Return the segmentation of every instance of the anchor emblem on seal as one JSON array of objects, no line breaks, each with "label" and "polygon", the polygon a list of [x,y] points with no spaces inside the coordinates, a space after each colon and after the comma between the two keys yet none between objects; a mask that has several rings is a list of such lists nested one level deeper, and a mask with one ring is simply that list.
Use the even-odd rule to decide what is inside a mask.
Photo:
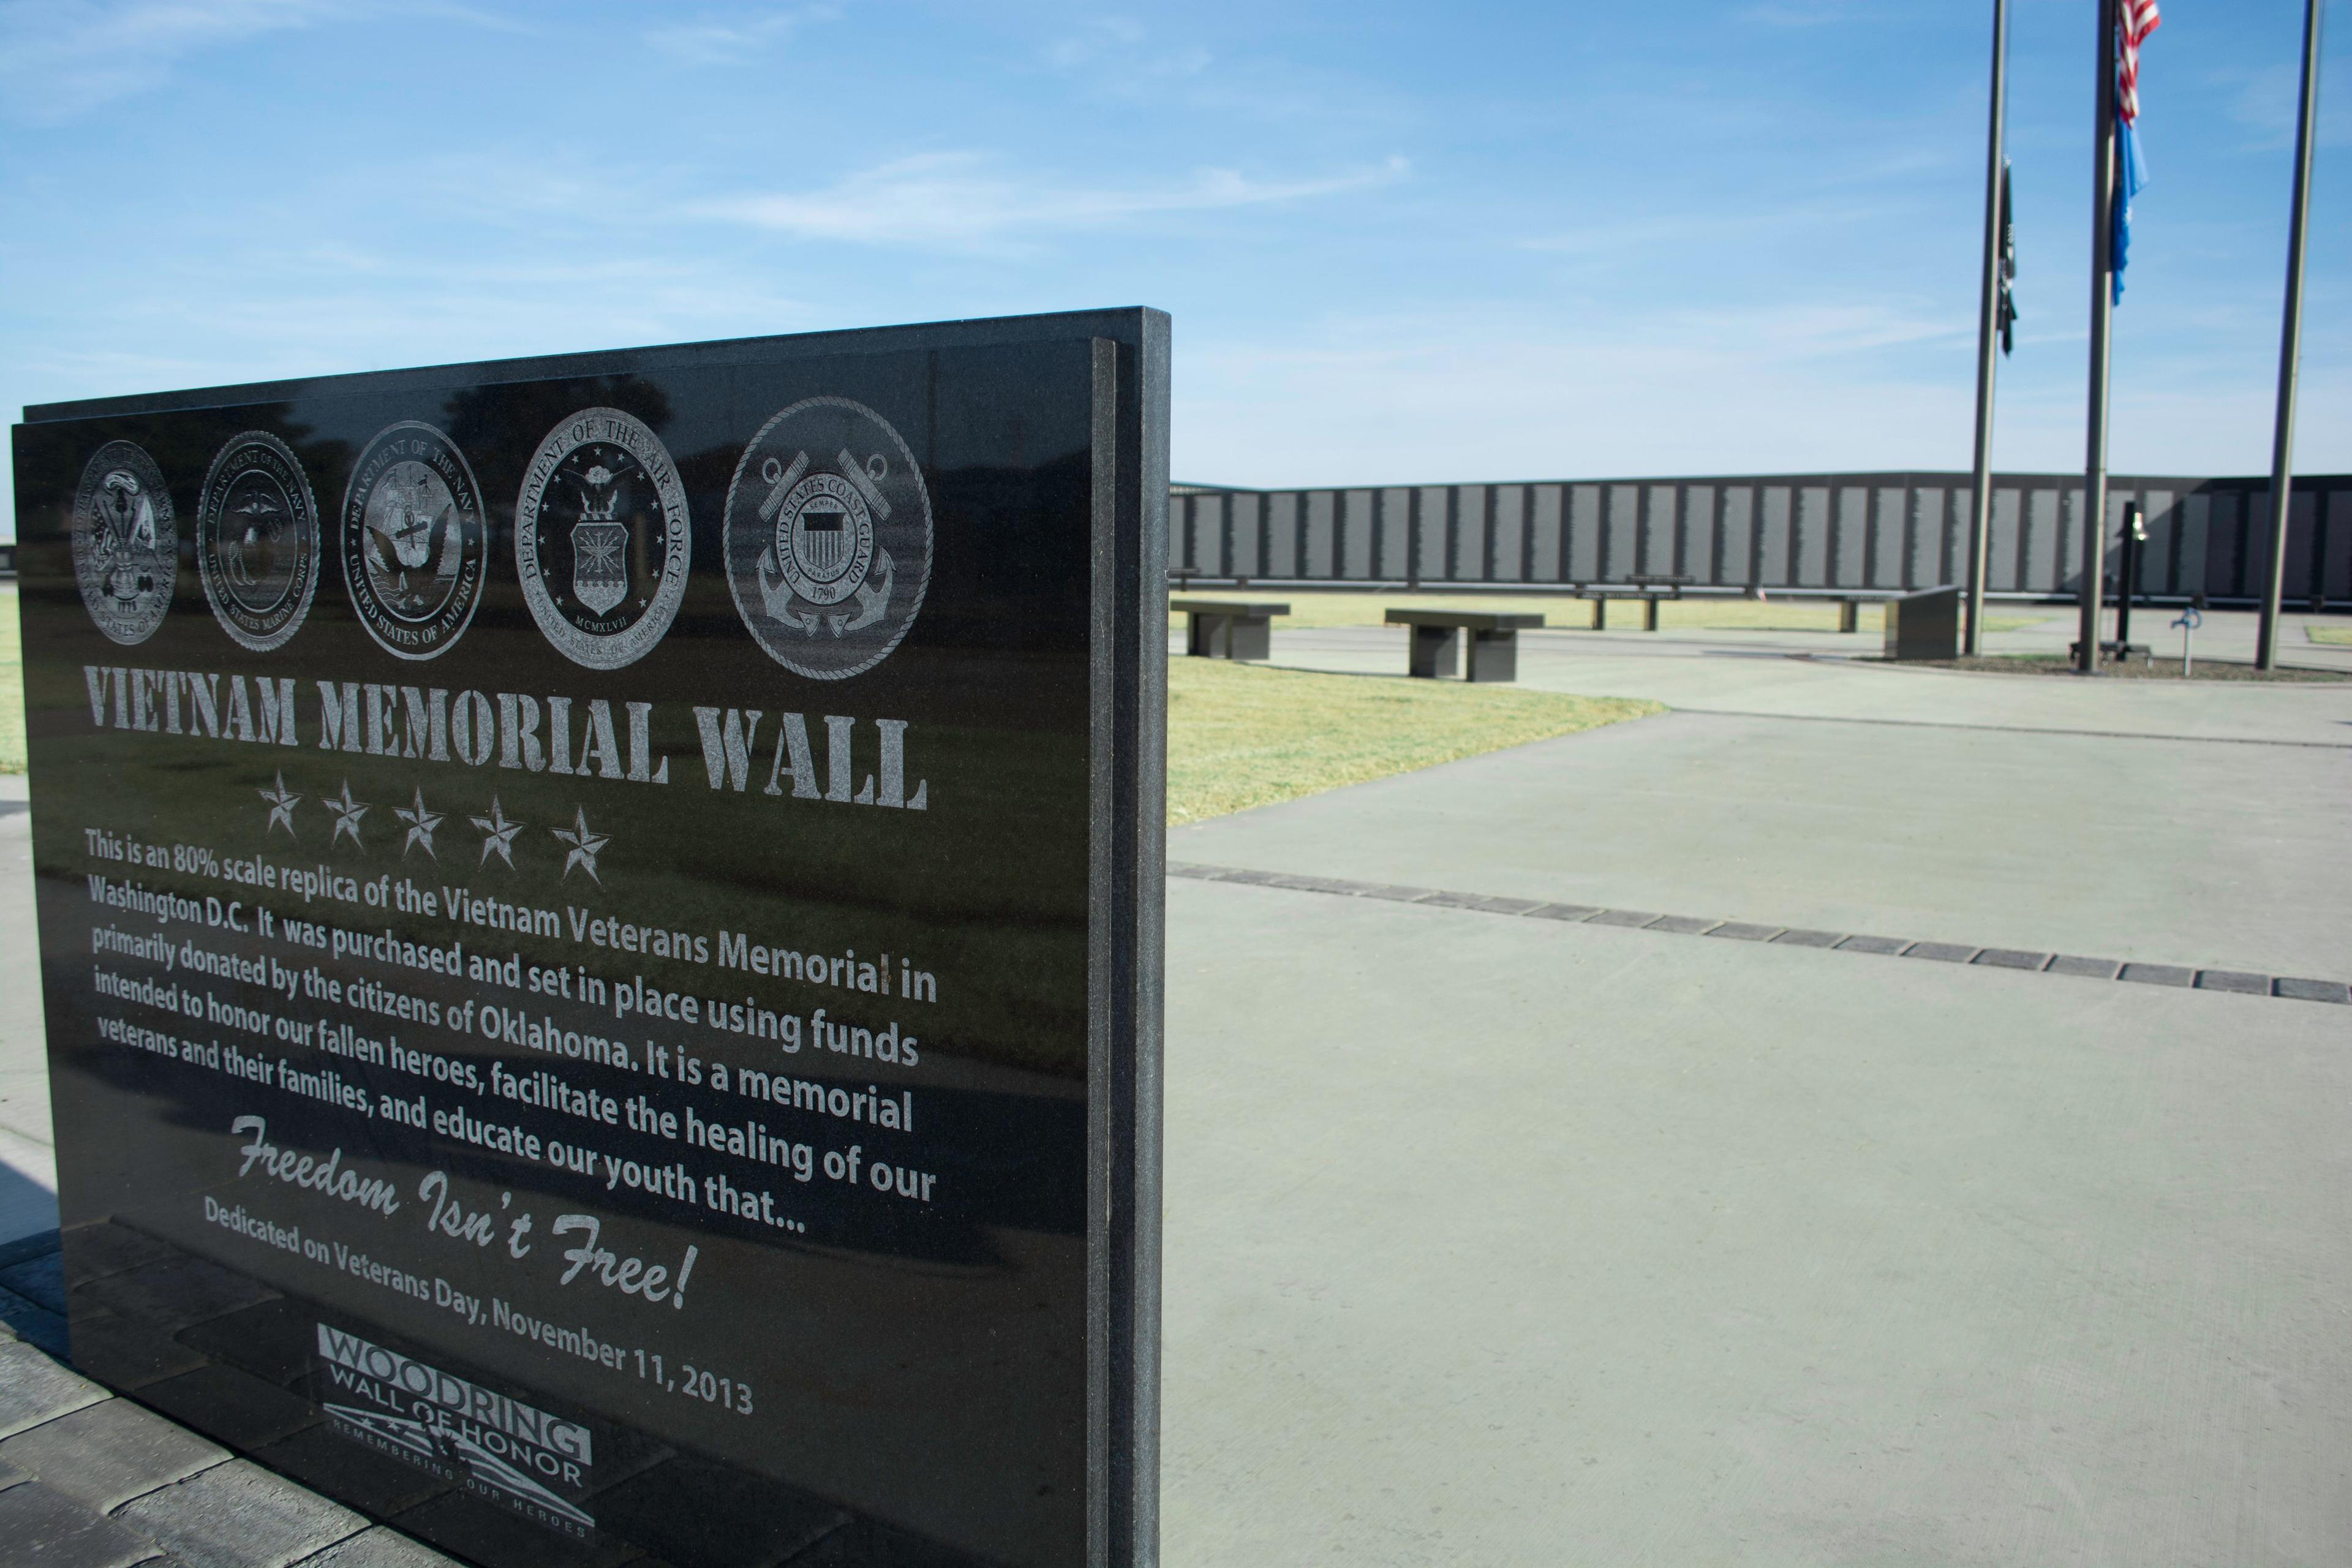
[{"label": "anchor emblem on seal", "polygon": [[882,413],[847,397],[814,395],[792,404],[769,417],[742,448],[728,488],[722,540],[728,586],[749,635],[777,662],[807,679],[832,680],[858,676],[892,655],[919,615],[929,585],[935,536],[931,498],[914,448]]},{"label": "anchor emblem on seal", "polygon": [[[761,521],[772,524],[773,537],[758,562],[758,586],[767,611],[779,621],[814,637],[822,624],[836,638],[882,619],[889,600],[896,568],[888,551],[877,546],[876,523],[890,519],[891,506],[877,486],[888,474],[887,458],[877,451],[862,466],[845,447],[836,453],[833,468],[814,468],[806,450],[798,451],[788,466],[772,455],[763,460],[760,475],[768,489],[758,509]],[[831,609],[854,599],[856,613]],[[795,607],[803,602],[813,607],[804,613]]]}]

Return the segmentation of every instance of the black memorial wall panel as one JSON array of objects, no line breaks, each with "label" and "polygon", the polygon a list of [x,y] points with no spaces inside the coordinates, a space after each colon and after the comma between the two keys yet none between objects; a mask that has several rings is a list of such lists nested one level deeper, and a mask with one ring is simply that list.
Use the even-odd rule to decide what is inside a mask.
[{"label": "black memorial wall panel", "polygon": [[75,1360],[100,1378],[447,1552],[482,1563],[1124,1563],[1150,1555],[1155,1462],[1158,954],[1164,658],[1166,319],[1133,310],[452,367],[30,409],[15,439],[38,909]]}]

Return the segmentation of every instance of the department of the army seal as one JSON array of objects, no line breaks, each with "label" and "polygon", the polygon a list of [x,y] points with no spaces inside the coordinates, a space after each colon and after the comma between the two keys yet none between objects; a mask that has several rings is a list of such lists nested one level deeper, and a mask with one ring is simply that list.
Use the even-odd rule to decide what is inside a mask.
[{"label": "department of the army seal", "polygon": [[110,640],[128,647],[144,641],[157,630],[171,605],[178,563],[178,535],[174,510],[159,468],[144,450],[129,441],[116,440],[102,445],[87,464],[76,498],[71,528],[71,552],[80,593],[96,626]]},{"label": "department of the army seal", "polygon": [[441,430],[416,421],[402,421],[378,432],[358,457],[344,499],[340,538],[349,594],[363,626],[385,650],[402,658],[424,661],[447,650],[464,634],[482,596],[488,549],[478,484],[461,452]]},{"label": "department of the army seal", "polygon": [[925,596],[931,558],[932,518],[928,492],[915,458],[894,427],[877,411],[846,398],[824,396],[799,402],[772,416],[744,451],[730,485],[724,527],[726,567],[732,595],[754,639],[774,658],[795,672],[817,679],[843,679],[871,668],[889,655],[910,627]]},{"label": "department of the army seal", "polygon": [[311,603],[318,582],[320,533],[316,504],[299,458],[281,439],[266,432],[248,431],[233,437],[215,457],[205,480],[196,523],[196,553],[204,587],[217,619],[232,639],[252,651],[266,652],[282,646],[296,634]]},{"label": "department of the army seal", "polygon": [[684,489],[669,453],[648,426],[621,410],[596,406],[564,418],[541,442],[528,466],[517,505],[515,543],[518,571],[529,609],[548,640],[563,655],[587,668],[624,668],[654,648],[671,624],[685,593],[691,547],[690,516]]}]

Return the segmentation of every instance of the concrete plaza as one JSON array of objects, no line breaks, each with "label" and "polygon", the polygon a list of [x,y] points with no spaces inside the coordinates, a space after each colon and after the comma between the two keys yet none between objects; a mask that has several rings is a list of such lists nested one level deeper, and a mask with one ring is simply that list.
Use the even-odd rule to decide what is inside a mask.
[{"label": "concrete plaza", "polygon": [[[2352,1006],[2297,998],[2352,979],[2351,686],[2255,687],[1920,673],[1843,663],[1869,635],[1604,632],[1529,636],[1523,685],[1664,700],[1676,712],[1182,828],[1170,834],[1163,1560],[1185,1566],[1228,1563],[2284,1564],[2352,1560]],[[47,1120],[30,970],[23,812],[0,811],[0,1154],[20,1170],[9,1232],[39,1226]],[[1276,662],[1392,679],[1405,667],[1401,630],[1276,631]],[[2352,650],[2294,649],[2298,660],[2352,669]],[[2063,643],[2063,618],[2003,637]]]},{"label": "concrete plaza", "polygon": [[[1869,637],[1610,632],[1523,638],[1523,685],[1666,700],[1685,710],[1188,827],[1171,834],[1169,991],[1165,1536],[1170,1563],[2315,1564],[2352,1559],[2352,1008],[2200,986],[2232,972],[2352,979],[2352,839],[2341,818],[2352,766],[2352,687],[2254,688],[1908,672],[1787,657],[1866,649]],[[1276,632],[1276,663],[1400,675],[1402,632]],[[2109,980],[1985,961],[2053,952],[2137,964]],[[1829,949],[1769,934],[1891,937]]]}]

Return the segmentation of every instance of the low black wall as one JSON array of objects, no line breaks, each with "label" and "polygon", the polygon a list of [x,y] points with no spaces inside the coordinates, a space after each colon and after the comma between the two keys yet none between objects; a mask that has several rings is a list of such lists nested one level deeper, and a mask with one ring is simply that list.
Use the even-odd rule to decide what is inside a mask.
[{"label": "low black wall", "polygon": [[[1895,472],[1545,481],[1276,490],[1174,486],[1171,504],[1171,571],[1202,578],[1260,582],[1537,585],[1621,583],[1639,575],[1685,575],[1702,589],[1891,592],[1964,581],[1972,480],[1965,472]],[[2269,563],[2269,480],[2115,475],[2109,481],[2110,572],[2126,502],[2139,501],[2149,521],[2139,586],[2145,595],[2251,601],[2261,595]],[[2071,597],[2079,594],[2083,489],[2081,475],[1996,475],[1987,591],[2003,595]],[[2293,490],[2284,590],[2289,602],[2352,601],[2352,475],[2298,478]]]}]

